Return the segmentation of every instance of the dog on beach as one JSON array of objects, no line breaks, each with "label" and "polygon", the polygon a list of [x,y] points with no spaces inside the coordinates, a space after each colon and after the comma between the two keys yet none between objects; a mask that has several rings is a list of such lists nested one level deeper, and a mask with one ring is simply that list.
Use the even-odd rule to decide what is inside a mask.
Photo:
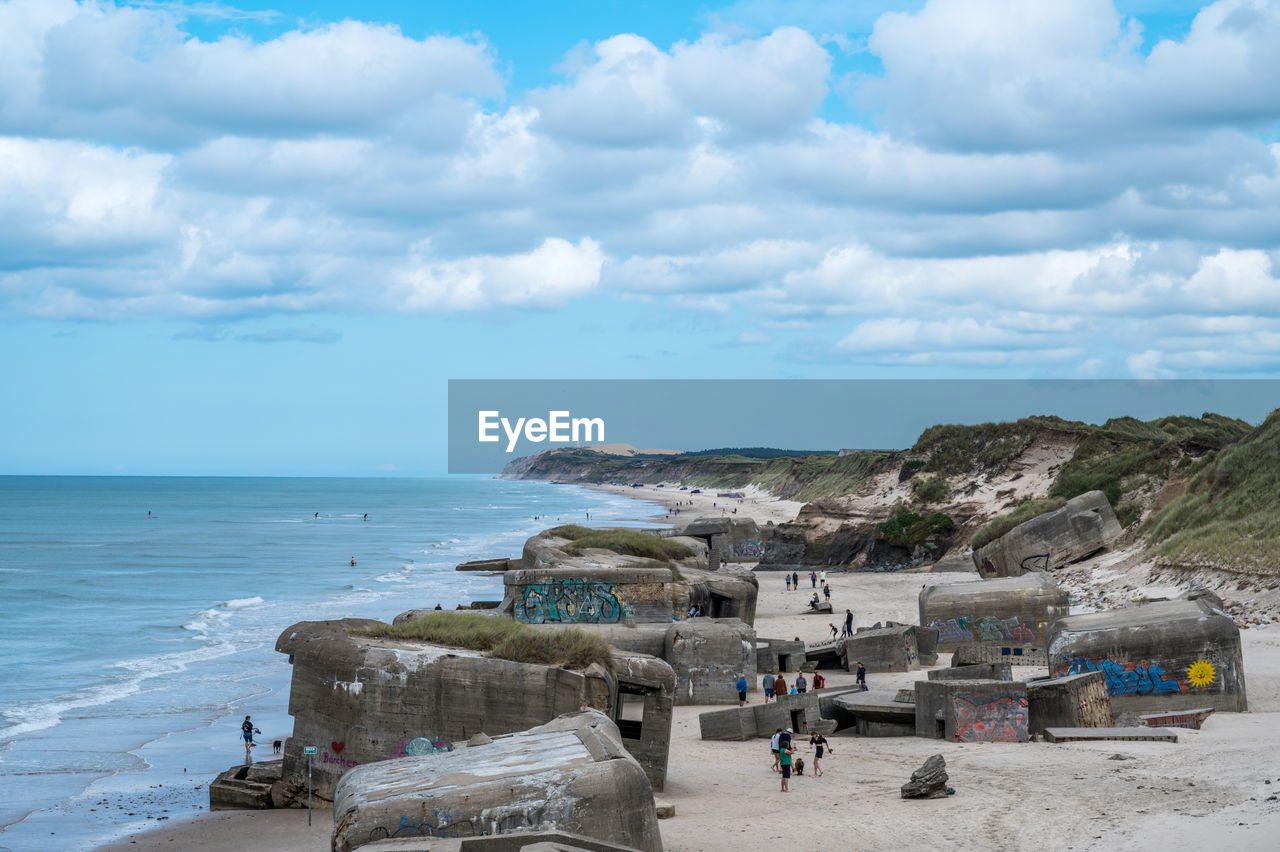
[{"label": "dog on beach", "polygon": [[793,769],[794,773],[798,776],[804,776],[805,763],[803,758],[796,758]]},{"label": "dog on beach", "polygon": [[280,754],[282,751],[282,740],[277,739],[273,741],[273,754]]}]

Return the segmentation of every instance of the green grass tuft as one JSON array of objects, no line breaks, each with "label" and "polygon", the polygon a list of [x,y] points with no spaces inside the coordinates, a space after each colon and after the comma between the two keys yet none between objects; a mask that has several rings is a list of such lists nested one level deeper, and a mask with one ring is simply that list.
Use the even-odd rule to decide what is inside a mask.
[{"label": "green grass tuft", "polygon": [[929,477],[917,477],[912,479],[912,492],[915,499],[924,505],[942,503],[950,496],[951,488],[948,479],[940,474]]},{"label": "green grass tuft", "polygon": [[1068,501],[1064,497],[1049,497],[1030,500],[1001,515],[994,518],[976,532],[970,543],[975,550],[995,540],[1020,524],[1040,515],[1060,508]]},{"label": "green grass tuft", "polygon": [[571,540],[563,549],[572,555],[579,555],[588,548],[606,549],[617,553],[665,562],[673,561],[693,555],[693,551],[682,543],[636,530],[624,529],[592,529],[577,525],[566,525],[550,529],[551,534]]},{"label": "green grass tuft", "polygon": [[358,635],[363,635],[424,642],[482,652],[491,657],[518,662],[552,665],[575,670],[581,670],[596,662],[613,672],[615,665],[611,649],[601,636],[575,628],[556,630],[540,630],[521,623],[498,617],[456,612],[432,612],[412,621],[394,625],[379,625],[352,632]]}]

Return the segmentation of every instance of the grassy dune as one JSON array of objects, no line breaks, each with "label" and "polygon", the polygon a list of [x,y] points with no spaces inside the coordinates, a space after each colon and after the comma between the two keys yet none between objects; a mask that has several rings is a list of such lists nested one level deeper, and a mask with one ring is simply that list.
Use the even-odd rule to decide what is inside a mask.
[{"label": "grassy dune", "polygon": [[1194,567],[1215,567],[1247,574],[1280,575],[1280,409],[1271,413],[1264,423],[1241,441],[1225,447],[1201,465],[1190,481],[1186,493],[1147,521],[1143,528],[1161,563]]}]

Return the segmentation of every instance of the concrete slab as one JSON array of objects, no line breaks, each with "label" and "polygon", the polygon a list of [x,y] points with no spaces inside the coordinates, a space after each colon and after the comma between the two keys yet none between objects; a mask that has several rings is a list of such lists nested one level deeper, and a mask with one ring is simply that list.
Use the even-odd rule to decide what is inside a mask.
[{"label": "concrete slab", "polygon": [[1049,728],[1045,730],[1045,741],[1053,743],[1109,741],[1154,741],[1178,742],[1177,733],[1164,729],[1140,727],[1125,727],[1123,728]]},{"label": "concrete slab", "polygon": [[1215,712],[1214,708],[1199,708],[1182,711],[1166,711],[1138,716],[1140,720],[1149,727],[1180,728],[1199,730],[1207,717]]}]

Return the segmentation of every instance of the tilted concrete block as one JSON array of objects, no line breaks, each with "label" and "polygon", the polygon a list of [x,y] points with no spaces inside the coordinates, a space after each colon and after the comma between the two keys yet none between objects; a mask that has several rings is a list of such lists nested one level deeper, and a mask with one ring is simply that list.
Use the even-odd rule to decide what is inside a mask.
[{"label": "tilted concrete block", "polygon": [[1048,646],[1050,672],[1059,676],[1099,670],[1105,677],[1113,712],[1116,716],[1207,707],[1218,710],[1242,712],[1248,709],[1239,630],[1230,617],[1215,607],[1208,598],[1150,603],[1106,612],[1071,616],[1057,620],[1051,627]]},{"label": "tilted concrete block", "polygon": [[556,829],[653,852],[662,850],[652,791],[642,767],[623,749],[616,726],[602,713],[587,711],[566,716],[528,731],[495,738],[491,743],[445,753],[358,766],[346,774],[338,785],[334,802],[335,827],[331,842],[333,852],[346,852],[391,836],[471,837]]},{"label": "tilted concrete block", "polygon": [[1028,520],[973,552],[973,562],[983,578],[1019,576],[1029,571],[1047,571],[1079,560],[1103,548],[1120,536],[1123,531],[1106,496],[1100,491],[1091,491],[1071,499],[1059,509]]},{"label": "tilted concrete block", "polygon": [[916,635],[917,629],[914,625],[861,629],[841,644],[841,662],[847,671],[856,671],[859,661],[864,664],[868,672],[876,673],[909,671],[919,669],[919,653]]}]

